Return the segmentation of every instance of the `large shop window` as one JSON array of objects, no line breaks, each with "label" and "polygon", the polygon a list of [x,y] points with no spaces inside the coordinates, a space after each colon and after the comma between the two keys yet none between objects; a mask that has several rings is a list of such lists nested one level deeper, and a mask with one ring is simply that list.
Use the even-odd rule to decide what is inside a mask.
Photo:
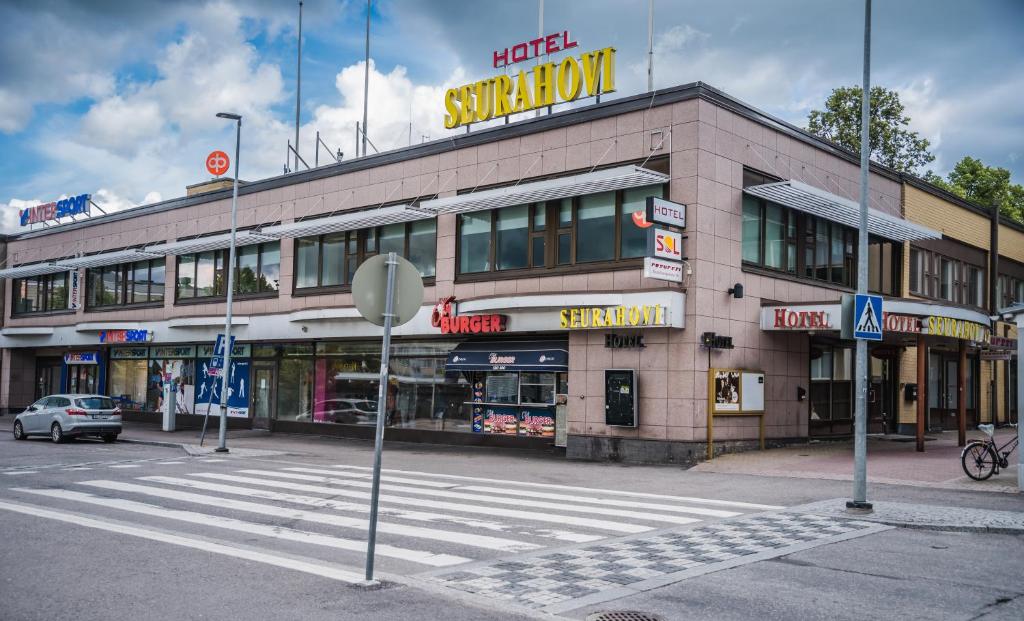
[{"label": "large shop window", "polygon": [[64,310],[68,310],[68,280],[69,276],[67,272],[59,272],[53,274],[49,274],[17,279],[13,280],[13,315]]},{"label": "large shop window", "polygon": [[92,268],[86,270],[86,284],[87,288],[86,307],[92,309],[154,303],[162,303],[165,295],[165,259],[157,259],[131,263]]},{"label": "large shop window", "polygon": [[358,230],[346,231],[296,239],[295,289],[306,289],[350,286],[356,270],[363,261],[380,253],[395,252],[410,261],[424,277],[434,277],[436,268],[436,219],[427,219]]},{"label": "large shop window", "polygon": [[458,218],[458,270],[460,274],[472,274],[544,269],[565,266],[608,263],[644,257],[647,230],[637,225],[633,215],[644,211],[647,196],[664,197],[664,185],[655,185],[638,188],[593,194],[573,198],[506,207],[492,210],[460,214]]},{"label": "large shop window", "polygon": [[811,385],[810,396],[810,419],[812,424],[818,421],[843,421],[852,419],[853,376],[854,350],[849,348],[822,345],[813,347],[811,351],[810,374]]},{"label": "large shop window", "polygon": [[[177,300],[183,300],[222,297],[226,295],[226,273],[225,268],[229,259],[229,251],[224,249],[179,256],[177,267]],[[261,294],[276,293],[279,285],[280,271],[280,242],[274,242],[236,247],[236,257],[235,294]]]},{"label": "large shop window", "polygon": [[986,306],[985,288],[986,272],[985,267],[917,247],[910,248],[909,290],[915,295],[979,307]]}]

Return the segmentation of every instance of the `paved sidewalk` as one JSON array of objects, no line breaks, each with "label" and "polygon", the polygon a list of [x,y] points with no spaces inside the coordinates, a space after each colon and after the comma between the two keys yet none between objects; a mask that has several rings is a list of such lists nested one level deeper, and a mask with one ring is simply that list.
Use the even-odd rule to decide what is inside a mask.
[{"label": "paved sidewalk", "polygon": [[[986,481],[974,481],[964,474],[960,462],[962,448],[957,446],[957,434],[953,432],[930,434],[923,453],[916,452],[914,442],[897,441],[869,435],[868,444],[868,482],[968,491],[1018,493],[1016,470],[1020,450],[1016,451],[1010,458],[1010,467]],[[698,472],[852,481],[853,463],[853,441],[836,442],[813,442],[783,448],[722,455],[696,466],[691,470]],[[1016,433],[1016,429],[997,429],[996,440],[1000,445]],[[983,437],[980,431],[969,431],[968,440]]]},{"label": "paved sidewalk", "polygon": [[793,512],[812,513],[819,515],[853,517],[860,521],[877,523],[908,528],[955,532],[986,532],[1010,534],[1024,534],[1024,512],[981,509],[966,507],[941,506],[894,502],[873,502],[873,512],[869,514],[851,514],[847,512],[845,504],[848,499],[831,499],[790,508]]}]

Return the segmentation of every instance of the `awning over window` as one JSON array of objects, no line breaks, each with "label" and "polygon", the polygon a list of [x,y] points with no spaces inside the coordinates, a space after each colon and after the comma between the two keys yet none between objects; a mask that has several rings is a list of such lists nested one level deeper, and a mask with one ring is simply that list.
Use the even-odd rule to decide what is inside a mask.
[{"label": "awning over window", "polygon": [[526,371],[555,372],[568,370],[568,347],[566,341],[469,341],[456,346],[448,355],[445,366],[446,371]]},{"label": "awning over window", "polygon": [[[194,238],[149,246],[144,249],[145,252],[161,255],[182,255],[212,250],[227,249],[230,245],[230,233]],[[236,247],[244,246],[267,242],[276,241],[277,238],[247,230],[236,232]]]},{"label": "awning over window", "polygon": [[[788,207],[854,228],[859,228],[859,203],[794,180],[751,186],[743,189],[745,193]],[[920,225],[898,218],[874,209],[869,208],[868,219],[868,230],[870,234],[896,241],[907,241],[925,239],[941,239],[941,233]]]},{"label": "awning over window", "polygon": [[346,213],[327,217],[313,218],[263,228],[260,233],[264,235],[296,238],[358,229],[431,218],[436,217],[434,213],[413,209],[406,205],[396,205],[377,209]]},{"label": "awning over window", "polygon": [[597,193],[608,191],[665,183],[669,180],[668,175],[633,165],[629,165],[570,176],[474,192],[421,202],[421,207],[439,213],[454,213],[476,211]]},{"label": "awning over window", "polygon": [[90,255],[68,259],[60,260],[58,264],[66,269],[91,268],[126,263],[160,257],[165,255],[153,252],[147,252],[136,249],[126,250]]},{"label": "awning over window", "polygon": [[6,269],[0,270],[0,278],[13,279],[56,273],[69,270],[52,262],[41,263],[29,264]]}]

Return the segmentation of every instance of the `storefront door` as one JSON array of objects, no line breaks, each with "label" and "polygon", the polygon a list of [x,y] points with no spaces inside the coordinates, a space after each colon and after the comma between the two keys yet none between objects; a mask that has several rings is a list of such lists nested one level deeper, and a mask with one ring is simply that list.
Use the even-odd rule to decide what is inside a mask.
[{"label": "storefront door", "polygon": [[78,365],[67,365],[67,372],[68,379],[67,384],[67,392],[77,394],[95,394],[98,390],[97,377],[98,379],[98,365],[92,364],[80,364]]},{"label": "storefront door", "polygon": [[276,362],[257,361],[253,363],[252,389],[253,428],[268,429],[270,420],[273,416],[273,411],[276,401],[275,395],[276,377]]},{"label": "storefront door", "polygon": [[895,362],[889,358],[881,359],[871,356],[870,361],[870,373],[871,381],[868,394],[868,408],[869,412],[868,433],[895,433],[898,422],[896,415],[896,404],[897,392],[894,381],[895,373]]},{"label": "storefront door", "polygon": [[[927,388],[928,414],[927,427],[931,431],[954,430],[958,428],[957,420],[960,395],[958,389],[959,364],[957,354],[931,351],[929,355]],[[977,366],[974,360],[969,358],[964,389],[966,401],[967,426],[970,427],[977,423],[977,414],[975,394],[975,387]]]},{"label": "storefront door", "polygon": [[53,358],[38,358],[36,365],[35,398],[37,400],[48,395],[59,393],[62,391],[61,384],[61,372],[63,364],[63,360],[58,357]]}]

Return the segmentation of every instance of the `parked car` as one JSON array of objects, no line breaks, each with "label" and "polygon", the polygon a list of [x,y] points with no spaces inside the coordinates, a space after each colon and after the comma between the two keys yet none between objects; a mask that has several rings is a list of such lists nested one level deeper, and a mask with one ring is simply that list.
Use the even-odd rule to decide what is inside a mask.
[{"label": "parked car", "polygon": [[121,410],[113,399],[107,396],[91,394],[58,394],[44,397],[31,405],[15,418],[13,432],[15,439],[22,440],[34,435],[48,435],[56,443],[60,443],[69,438],[83,436],[98,436],[105,442],[114,442],[122,430]]}]

